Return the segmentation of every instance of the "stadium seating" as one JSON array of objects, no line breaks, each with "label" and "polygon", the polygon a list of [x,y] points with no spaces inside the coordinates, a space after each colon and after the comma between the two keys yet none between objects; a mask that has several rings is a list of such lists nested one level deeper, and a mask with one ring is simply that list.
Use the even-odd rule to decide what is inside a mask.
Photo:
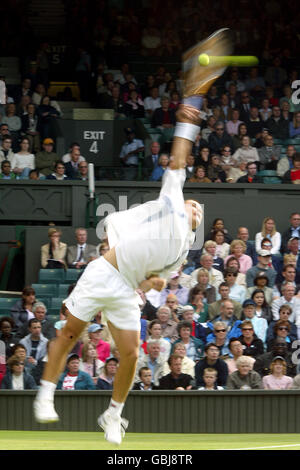
[{"label": "stadium seating", "polygon": [[49,283],[51,284],[32,284],[33,289],[35,290],[36,296],[38,298],[49,298],[56,297],[57,295],[57,285],[55,284],[53,284]]},{"label": "stadium seating", "polygon": [[38,282],[47,284],[54,283],[54,284],[63,283],[65,278],[65,273],[64,269],[40,269],[39,272]]},{"label": "stadium seating", "polygon": [[82,273],[83,271],[80,269],[70,269],[65,272],[65,277],[64,282],[67,283],[71,284],[77,281],[79,277]]},{"label": "stadium seating", "polygon": [[0,314],[1,316],[10,315],[10,311],[11,307],[15,304],[18,299],[16,298],[0,298]]}]

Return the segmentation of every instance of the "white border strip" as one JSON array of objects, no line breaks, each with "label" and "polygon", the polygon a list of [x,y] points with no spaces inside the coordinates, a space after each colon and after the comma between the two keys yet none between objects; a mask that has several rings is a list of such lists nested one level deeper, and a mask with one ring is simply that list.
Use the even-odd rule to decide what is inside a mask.
[{"label": "white border strip", "polygon": [[225,449],[221,449],[224,450],[232,450],[236,451],[247,450],[251,450],[268,449],[277,448],[294,447],[300,447],[300,443],[296,444],[292,444],[280,445],[269,446],[257,447],[243,448]]}]

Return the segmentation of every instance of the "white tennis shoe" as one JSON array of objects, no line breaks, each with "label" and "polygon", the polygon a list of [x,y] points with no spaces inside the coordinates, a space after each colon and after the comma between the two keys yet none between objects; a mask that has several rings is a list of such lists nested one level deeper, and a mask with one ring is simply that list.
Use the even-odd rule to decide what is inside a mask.
[{"label": "white tennis shoe", "polygon": [[128,426],[128,420],[110,412],[109,408],[103,414],[99,416],[98,420],[98,424],[104,431],[105,439],[109,442],[113,444],[120,445],[122,441],[122,439],[125,435],[125,431]]},{"label": "white tennis shoe", "polygon": [[59,417],[55,410],[54,405],[54,403],[52,399],[46,399],[36,398],[34,401],[33,405],[34,415],[37,422],[42,423],[51,423],[59,421]]}]

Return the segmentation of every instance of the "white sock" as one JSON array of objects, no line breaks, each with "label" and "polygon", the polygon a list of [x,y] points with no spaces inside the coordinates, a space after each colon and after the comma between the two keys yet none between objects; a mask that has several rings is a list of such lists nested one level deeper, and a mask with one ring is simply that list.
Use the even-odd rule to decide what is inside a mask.
[{"label": "white sock", "polygon": [[40,381],[41,385],[38,391],[38,398],[45,399],[43,398],[49,399],[53,399],[55,390],[56,390],[56,384],[52,382],[44,380],[42,380]]},{"label": "white sock", "polygon": [[122,411],[124,406],[124,403],[119,403],[111,399],[109,406],[109,408],[108,408],[112,414],[118,414],[116,415],[121,416]]}]

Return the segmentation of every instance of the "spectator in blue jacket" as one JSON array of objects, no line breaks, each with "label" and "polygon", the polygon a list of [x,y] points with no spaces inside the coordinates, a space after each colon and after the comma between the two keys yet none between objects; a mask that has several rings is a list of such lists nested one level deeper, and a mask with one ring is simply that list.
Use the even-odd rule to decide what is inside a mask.
[{"label": "spectator in blue jacket", "polygon": [[165,171],[167,169],[169,162],[169,156],[166,154],[162,154],[159,159],[158,164],[154,169],[149,179],[151,181],[161,181]]},{"label": "spectator in blue jacket", "polygon": [[7,370],[5,375],[3,378],[1,385],[1,389],[18,390],[25,390],[36,389],[38,388],[34,379],[24,368],[24,361],[20,360],[17,356],[11,356],[7,363]]},{"label": "spectator in blue jacket", "polygon": [[80,370],[80,359],[78,354],[71,353],[67,360],[66,369],[61,375],[57,385],[57,389],[62,390],[95,390],[95,386],[93,380],[89,374],[85,372]]}]

